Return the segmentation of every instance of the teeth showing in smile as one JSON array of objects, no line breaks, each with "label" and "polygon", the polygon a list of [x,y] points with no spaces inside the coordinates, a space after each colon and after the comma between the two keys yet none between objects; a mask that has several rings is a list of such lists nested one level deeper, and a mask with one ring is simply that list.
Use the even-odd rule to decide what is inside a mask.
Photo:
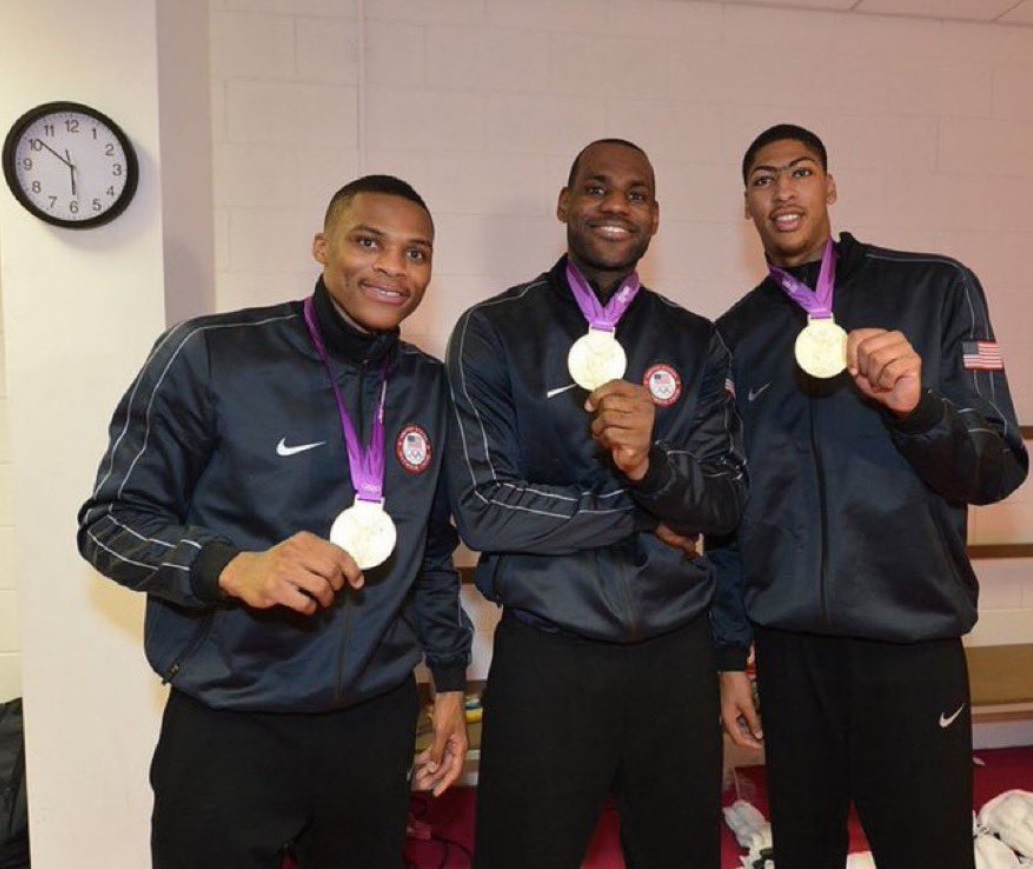
[{"label": "teeth showing in smile", "polygon": [[386,288],[367,284],[366,289],[387,301],[396,302],[404,301],[406,297],[404,293]]},{"label": "teeth showing in smile", "polygon": [[595,228],[598,233],[610,238],[624,238],[628,236],[629,232],[627,228],[617,225],[600,225]]},{"label": "teeth showing in smile", "polygon": [[796,213],[792,213],[790,214],[784,214],[776,216],[774,219],[775,224],[780,228],[784,229],[793,227],[799,223],[803,215]]}]

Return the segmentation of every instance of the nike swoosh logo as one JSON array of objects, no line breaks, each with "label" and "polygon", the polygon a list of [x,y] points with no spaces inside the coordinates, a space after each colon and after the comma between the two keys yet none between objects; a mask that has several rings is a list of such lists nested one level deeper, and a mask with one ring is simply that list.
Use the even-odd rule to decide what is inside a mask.
[{"label": "nike swoosh logo", "polygon": [[944,713],[941,713],[939,720],[939,726],[944,729],[950,726],[958,717],[962,712],[966,704],[963,703],[954,713],[947,717]]},{"label": "nike swoosh logo", "polygon": [[276,454],[283,457],[291,456],[324,445],[326,441],[315,442],[293,446],[288,446],[285,441],[282,437],[276,447]]},{"label": "nike swoosh logo", "polygon": [[572,383],[568,385],[563,387],[551,389],[546,392],[546,399],[551,398],[555,396],[570,390],[570,389],[575,388],[576,384]]},{"label": "nike swoosh logo", "polygon": [[751,388],[748,393],[747,400],[751,403],[770,387],[771,383],[770,382],[755,390]]}]

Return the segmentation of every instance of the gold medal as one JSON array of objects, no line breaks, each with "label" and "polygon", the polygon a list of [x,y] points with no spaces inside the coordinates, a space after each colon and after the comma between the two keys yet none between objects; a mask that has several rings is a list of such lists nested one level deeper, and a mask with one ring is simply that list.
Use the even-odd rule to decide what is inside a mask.
[{"label": "gold medal", "polygon": [[390,556],[396,545],[397,532],[393,521],[383,508],[383,503],[356,499],[352,506],[341,512],[334,521],[330,531],[331,542],[348,552],[361,570],[366,570],[380,565]]},{"label": "gold medal", "polygon": [[794,350],[796,359],[800,367],[808,374],[816,378],[826,379],[836,376],[846,368],[847,333],[837,325],[832,317],[827,318],[810,318],[806,327],[801,331],[796,340]]},{"label": "gold medal", "polygon": [[627,368],[627,356],[612,331],[599,330],[590,327],[587,334],[578,339],[572,346],[568,354],[568,369],[573,379],[577,384],[590,392],[609,381],[622,378]]}]

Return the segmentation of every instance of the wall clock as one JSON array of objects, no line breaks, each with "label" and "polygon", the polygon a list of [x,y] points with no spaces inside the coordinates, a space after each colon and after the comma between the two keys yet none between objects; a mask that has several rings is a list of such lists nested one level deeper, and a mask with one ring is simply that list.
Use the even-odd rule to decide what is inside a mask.
[{"label": "wall clock", "polygon": [[126,209],[136,191],[139,172],[136,154],[127,136],[115,122],[100,111],[79,103],[63,101],[40,105],[23,114],[11,127],[5,139],[2,154],[3,172],[8,185],[19,203],[35,216],[57,226],[80,229],[95,227],[111,221]]}]

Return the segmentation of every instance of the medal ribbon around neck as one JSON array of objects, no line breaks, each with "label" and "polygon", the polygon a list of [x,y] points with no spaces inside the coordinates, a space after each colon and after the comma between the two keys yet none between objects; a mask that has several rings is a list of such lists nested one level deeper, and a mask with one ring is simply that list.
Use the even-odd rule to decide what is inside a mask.
[{"label": "medal ribbon around neck", "polygon": [[794,354],[798,364],[810,376],[823,379],[838,376],[846,367],[847,334],[836,323],[832,313],[836,267],[836,254],[830,237],[823,252],[818,279],[813,292],[802,282],[780,267],[769,264],[769,272],[787,295],[808,313],[808,324],[797,337],[794,347]]},{"label": "medal ribbon around neck", "polygon": [[575,341],[568,354],[568,370],[577,384],[590,392],[607,382],[624,376],[627,365],[627,356],[614,335],[616,326],[633,301],[641,286],[636,271],[627,276],[605,306],[601,303],[580,271],[568,260],[566,271],[567,279],[576,303],[589,324],[587,334]]},{"label": "medal ribbon around neck", "polygon": [[369,442],[365,449],[349,415],[334,375],[330,358],[316,319],[313,297],[308,297],[304,304],[304,317],[312,341],[324,363],[337,404],[349,461],[350,478],[358,500],[379,503],[383,501],[384,461],[384,430],[383,419],[387,384],[388,360],[384,361],[381,374],[382,382],[379,403],[374,413],[371,425]]},{"label": "medal ribbon around neck", "polygon": [[577,268],[568,260],[566,271],[566,276],[575,300],[589,324],[590,328],[602,331],[614,332],[618,323],[640,290],[640,282],[636,271],[628,275],[606,305],[602,305],[587,281]]},{"label": "medal ribbon around neck", "polygon": [[369,443],[364,449],[348,413],[334,375],[331,361],[317,323],[313,297],[309,297],[304,304],[305,321],[311,338],[325,366],[337,403],[349,460],[349,474],[356,496],[352,505],[341,512],[331,524],[329,540],[351,555],[357,566],[363,571],[379,566],[391,556],[397,540],[397,531],[391,518],[383,508],[384,456],[384,427],[383,422],[389,362],[386,356],[382,367],[380,398],[372,419]]},{"label": "medal ribbon around neck", "polygon": [[769,263],[769,273],[788,296],[814,319],[828,319],[832,317],[832,313],[836,267],[836,255],[831,237],[827,242],[823,253],[817,283],[813,291],[804,283],[782,268]]}]

